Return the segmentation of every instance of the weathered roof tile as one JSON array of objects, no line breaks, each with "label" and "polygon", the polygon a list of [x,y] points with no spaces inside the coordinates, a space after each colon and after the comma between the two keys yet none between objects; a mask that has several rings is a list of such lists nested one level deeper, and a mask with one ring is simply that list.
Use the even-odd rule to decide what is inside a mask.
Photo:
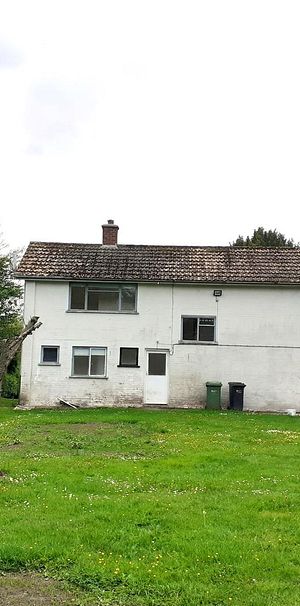
[{"label": "weathered roof tile", "polygon": [[99,244],[82,244],[31,242],[20,263],[15,277],[31,279],[95,280],[104,281],[149,281],[207,283],[223,283],[300,284],[300,248],[246,248],[224,247],[121,245],[114,247],[103,246]]}]

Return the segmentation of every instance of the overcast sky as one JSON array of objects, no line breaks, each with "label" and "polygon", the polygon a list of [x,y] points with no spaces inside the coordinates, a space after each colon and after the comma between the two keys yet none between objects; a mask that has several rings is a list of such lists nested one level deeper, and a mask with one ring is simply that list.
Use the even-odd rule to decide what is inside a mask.
[{"label": "overcast sky", "polygon": [[96,242],[101,240],[101,224],[112,217],[119,226],[119,241],[123,243],[199,244],[226,245],[240,234],[248,235],[256,226],[275,228],[300,242],[299,202],[300,198],[300,0],[51,0],[0,0],[0,226],[10,247],[23,247],[31,240]]}]

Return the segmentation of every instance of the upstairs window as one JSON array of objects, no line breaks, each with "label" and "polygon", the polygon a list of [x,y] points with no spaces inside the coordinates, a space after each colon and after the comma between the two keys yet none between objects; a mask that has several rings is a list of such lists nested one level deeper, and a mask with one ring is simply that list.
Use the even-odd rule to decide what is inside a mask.
[{"label": "upstairs window", "polygon": [[126,313],[134,313],[136,310],[137,286],[135,285],[101,284],[70,284],[70,310],[79,311],[96,311],[101,312]]},{"label": "upstairs window", "polygon": [[208,342],[215,342],[216,338],[215,330],[216,326],[216,321],[215,317],[211,316],[187,316],[182,318],[182,340],[185,341]]}]

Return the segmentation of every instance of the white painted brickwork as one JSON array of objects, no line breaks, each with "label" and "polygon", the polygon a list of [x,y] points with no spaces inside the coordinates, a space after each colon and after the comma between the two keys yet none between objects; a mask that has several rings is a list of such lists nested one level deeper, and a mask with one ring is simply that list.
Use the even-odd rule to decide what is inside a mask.
[{"label": "white painted brickwork", "polygon": [[[295,408],[300,411],[300,289],[284,287],[223,287],[223,295],[216,301],[212,291],[220,286],[138,285],[138,314],[68,312],[69,284],[62,282],[27,282],[25,296],[25,320],[37,314],[43,323],[42,327],[24,342],[22,356],[21,403],[37,406],[52,406],[57,404],[59,398],[88,405],[143,405],[146,371],[146,349],[155,348],[169,350],[168,368],[169,390],[168,404],[174,406],[203,406],[206,398],[206,381],[219,381],[223,382],[222,401],[225,407],[228,403],[228,381],[241,381],[246,383],[244,407],[253,410],[280,410]],[[107,347],[107,379],[70,378],[72,346],[90,346]],[[181,344],[181,315],[216,316],[216,344]],[[139,347],[139,368],[118,368],[120,347]],[[60,366],[39,365],[42,345],[55,345],[60,347]]]}]

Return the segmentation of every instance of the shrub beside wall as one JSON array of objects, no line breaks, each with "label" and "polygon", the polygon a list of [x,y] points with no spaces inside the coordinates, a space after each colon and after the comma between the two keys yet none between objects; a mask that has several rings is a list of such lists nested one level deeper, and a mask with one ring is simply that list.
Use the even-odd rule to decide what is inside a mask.
[{"label": "shrub beside wall", "polygon": [[3,379],[2,388],[2,397],[11,399],[15,399],[19,397],[20,379],[20,355],[16,354],[18,355],[13,359],[8,368],[8,372],[4,375]]}]

